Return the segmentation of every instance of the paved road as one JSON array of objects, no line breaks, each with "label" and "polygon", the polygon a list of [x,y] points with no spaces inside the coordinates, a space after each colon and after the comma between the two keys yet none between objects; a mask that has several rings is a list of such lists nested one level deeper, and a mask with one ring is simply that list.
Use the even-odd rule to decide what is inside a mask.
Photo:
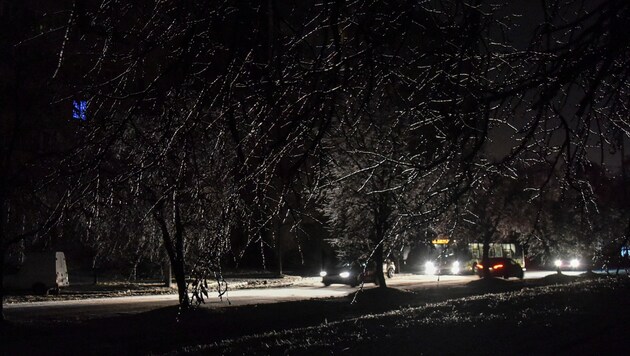
[{"label": "paved road", "polygon": [[[62,301],[9,304],[5,305],[5,316],[10,320],[45,320],[54,321],[96,318],[143,312],[163,307],[177,305],[177,295],[153,295],[149,296],[138,296]],[[304,278],[299,284],[289,287],[258,289],[247,289],[231,291],[221,300],[215,296],[207,302],[206,307],[224,307],[303,300],[318,298],[341,297],[353,292],[357,288],[341,285],[323,286],[319,277]],[[419,289],[447,285],[462,285],[478,278],[474,276],[435,276],[404,274],[387,280],[388,286]],[[556,272],[550,271],[528,271],[524,274],[526,279],[540,278]],[[583,273],[580,271],[562,273],[572,275]],[[374,288],[372,284],[365,284],[365,288]]]}]

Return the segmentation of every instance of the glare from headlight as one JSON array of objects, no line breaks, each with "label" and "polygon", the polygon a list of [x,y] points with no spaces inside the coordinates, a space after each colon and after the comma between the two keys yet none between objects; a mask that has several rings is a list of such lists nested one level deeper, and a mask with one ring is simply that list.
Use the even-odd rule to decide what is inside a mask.
[{"label": "glare from headlight", "polygon": [[436,274],[437,270],[433,262],[429,261],[425,263],[425,274],[432,275]]},{"label": "glare from headlight", "polygon": [[326,271],[322,271],[318,274],[322,277],[324,277],[328,274],[327,273]]},{"label": "glare from headlight", "polygon": [[451,273],[454,274],[458,274],[460,271],[460,265],[458,261],[454,261],[451,268]]},{"label": "glare from headlight", "polygon": [[556,267],[560,267],[562,265],[562,261],[558,259],[558,260],[555,261],[554,264]]},{"label": "glare from headlight", "polygon": [[350,273],[346,271],[342,272],[338,275],[342,278],[348,278],[350,275]]},{"label": "glare from headlight", "polygon": [[572,259],[570,262],[570,266],[573,268],[577,268],[579,265],[579,260],[577,259]]}]

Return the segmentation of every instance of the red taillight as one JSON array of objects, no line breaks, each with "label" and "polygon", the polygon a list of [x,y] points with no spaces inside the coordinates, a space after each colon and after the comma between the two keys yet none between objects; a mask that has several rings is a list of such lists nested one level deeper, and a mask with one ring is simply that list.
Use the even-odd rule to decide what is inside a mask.
[{"label": "red taillight", "polygon": [[494,265],[493,268],[494,269],[499,269],[504,267],[503,264],[496,264],[498,265]]}]

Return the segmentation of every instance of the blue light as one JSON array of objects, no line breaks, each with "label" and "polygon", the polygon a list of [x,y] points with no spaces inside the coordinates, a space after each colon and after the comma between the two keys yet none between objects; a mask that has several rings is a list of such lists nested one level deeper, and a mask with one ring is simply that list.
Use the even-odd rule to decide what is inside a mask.
[{"label": "blue light", "polygon": [[83,100],[74,100],[73,103],[72,117],[77,120],[86,121],[87,103],[87,101]]}]

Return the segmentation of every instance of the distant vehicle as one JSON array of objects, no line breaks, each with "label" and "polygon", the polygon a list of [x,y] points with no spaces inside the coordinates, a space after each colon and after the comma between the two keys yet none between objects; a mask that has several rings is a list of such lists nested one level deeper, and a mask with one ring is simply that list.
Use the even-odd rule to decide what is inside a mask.
[{"label": "distant vehicle", "polygon": [[[517,262],[510,258],[505,258],[489,258],[489,269],[491,276],[496,277],[501,277],[507,279],[511,277],[515,277],[523,280],[524,274],[523,269]],[[483,276],[483,265],[479,262],[476,267],[476,271],[478,276]]]},{"label": "distant vehicle", "polygon": [[4,276],[3,288],[7,290],[30,290],[35,294],[43,295],[48,293],[57,294],[60,288],[69,285],[69,280],[65,256],[63,252],[45,252],[43,253],[33,253],[26,256],[24,263],[15,270],[14,273],[9,273]]},{"label": "distant vehicle", "polygon": [[554,261],[554,265],[556,269],[565,270],[574,270],[579,268],[581,264],[580,263],[579,259],[575,258],[571,258],[573,259],[557,259]]},{"label": "distant vehicle", "polygon": [[[365,263],[353,262],[355,263],[346,263],[340,264],[332,268],[329,268],[320,272],[320,276],[322,277],[322,283],[326,286],[333,284],[346,284],[354,287],[362,283],[377,283],[376,277],[374,273],[374,269],[370,266],[366,266]],[[393,261],[387,260],[383,264],[383,272],[388,278],[392,278],[396,271],[396,267]]]},{"label": "distant vehicle", "polygon": [[429,275],[442,275],[449,274],[456,275],[468,273],[468,274],[472,273],[474,266],[470,266],[472,262],[468,262],[462,263],[458,259],[452,258],[438,258],[436,262],[430,261],[426,261],[424,267],[424,274]]},{"label": "distant vehicle", "polygon": [[[475,274],[477,261],[481,261],[483,254],[483,243],[466,243],[462,241],[455,241],[442,236],[431,241],[431,244],[425,246],[423,251],[421,251],[420,266],[421,273],[428,275],[441,275],[450,274],[454,275],[465,274]],[[493,258],[510,258],[514,260],[524,269],[525,267],[525,260],[523,250],[520,245],[513,243],[490,243],[488,247],[488,257]]]}]

